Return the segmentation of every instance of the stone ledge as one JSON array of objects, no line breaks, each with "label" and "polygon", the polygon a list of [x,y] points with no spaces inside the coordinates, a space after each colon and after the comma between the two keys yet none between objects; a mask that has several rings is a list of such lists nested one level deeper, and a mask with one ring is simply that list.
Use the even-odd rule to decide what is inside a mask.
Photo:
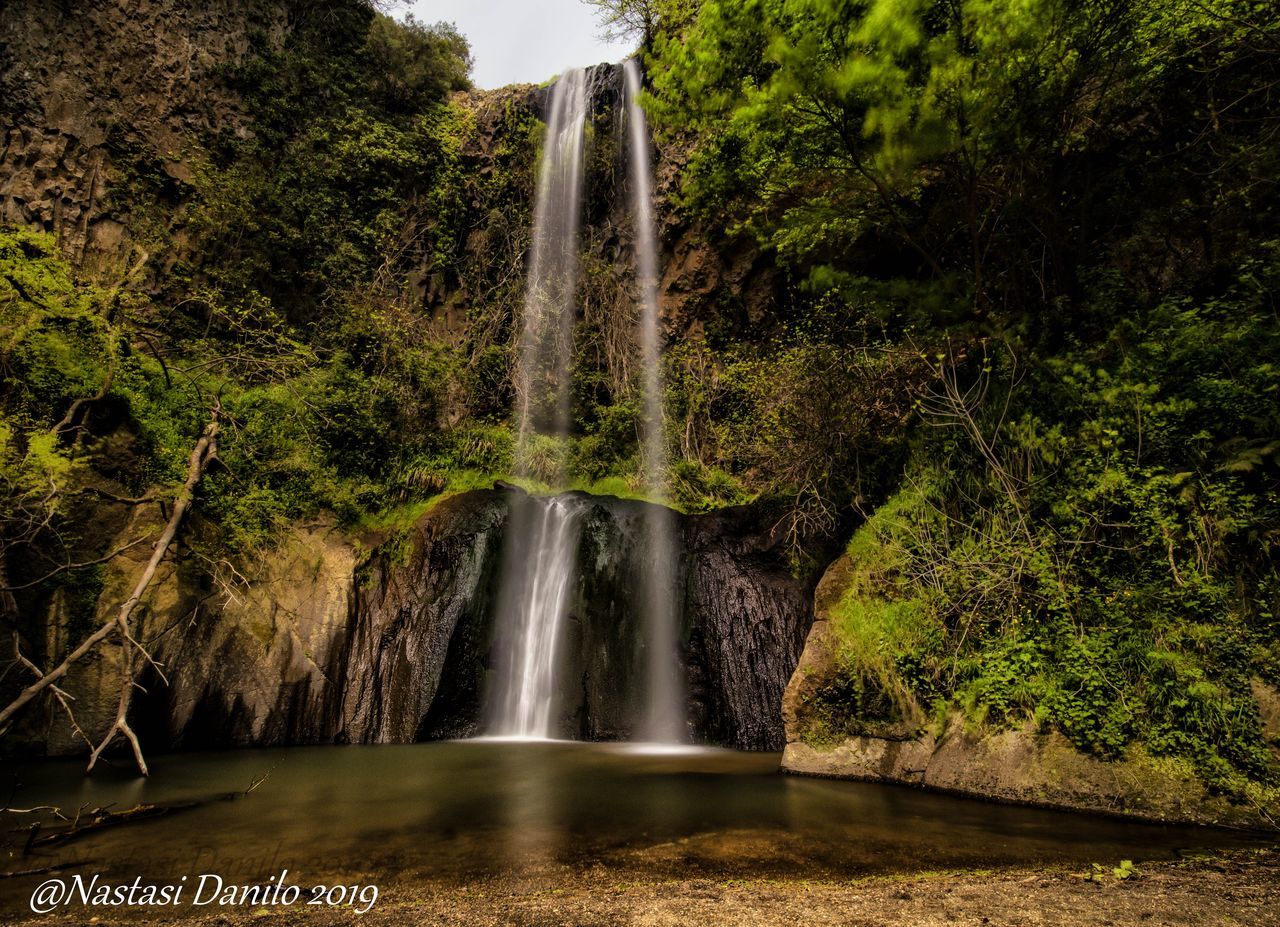
[{"label": "stone ledge", "polygon": [[965,731],[959,718],[952,718],[941,737],[931,734],[901,742],[871,737],[852,737],[828,750],[797,741],[788,742],[782,760],[782,771],[796,774],[902,784],[1000,802],[1115,815],[1165,823],[1182,822],[1241,828],[1275,830],[1274,815],[1261,808],[1211,795],[1189,770],[1172,760],[1157,758],[1135,749],[1118,761],[1107,761],[1080,753],[1060,733],[1037,733],[1030,728],[973,734]]}]

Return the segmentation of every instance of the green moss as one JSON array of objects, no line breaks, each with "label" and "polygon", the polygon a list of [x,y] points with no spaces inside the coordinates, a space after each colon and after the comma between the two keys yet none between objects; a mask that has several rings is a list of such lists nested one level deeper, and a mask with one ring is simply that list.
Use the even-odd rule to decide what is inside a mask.
[{"label": "green moss", "polygon": [[855,667],[847,665],[835,669],[800,705],[800,735],[803,742],[817,749],[832,749],[852,737],[866,736],[896,740],[907,740],[919,733],[917,726],[909,723],[892,695],[881,686],[877,677],[860,671]]},{"label": "green moss", "polygon": [[[830,611],[845,692],[834,686],[827,698],[859,706],[864,679],[872,679],[902,707],[958,708],[971,724],[999,727],[1033,722],[1062,732],[1081,752],[1117,759],[1137,744],[1152,755],[1187,762],[1210,787],[1243,800],[1275,789],[1280,773],[1263,739],[1248,677],[1268,671],[1274,630],[1272,574],[1243,576],[1231,565],[1250,555],[1239,544],[1276,513],[1260,482],[1222,462],[1228,436],[1253,428],[1254,401],[1222,383],[1225,344],[1254,341],[1255,356],[1270,355],[1271,324],[1251,314],[1244,294],[1211,324],[1164,306],[1140,322],[1144,331],[1124,354],[1068,376],[1073,417],[1051,426],[1035,411],[1014,412],[994,457],[943,431],[921,435],[903,488],[856,532],[847,550],[852,564],[845,587]],[[1196,366],[1200,375],[1179,385],[1172,364]],[[1007,470],[1015,459],[1028,475],[1011,490]],[[1134,401],[1149,403],[1142,427],[1130,412]],[[1166,395],[1181,389],[1182,397],[1157,400],[1144,384],[1154,384]],[[1164,438],[1135,434],[1159,419]],[[1245,383],[1253,376],[1245,366],[1232,375]],[[1184,434],[1183,443],[1168,440],[1168,430]],[[823,704],[822,718],[839,714]]]},{"label": "green moss", "polygon": [[61,590],[67,618],[67,634],[69,640],[80,640],[99,625],[97,613],[99,599],[105,587],[105,568],[100,565],[69,571],[60,577],[56,586]]}]

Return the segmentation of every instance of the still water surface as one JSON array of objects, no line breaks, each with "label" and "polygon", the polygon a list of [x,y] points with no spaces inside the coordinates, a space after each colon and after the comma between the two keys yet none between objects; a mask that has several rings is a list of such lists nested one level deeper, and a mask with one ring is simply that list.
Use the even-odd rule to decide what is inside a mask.
[{"label": "still water surface", "polygon": [[[903,788],[779,775],[778,755],[699,749],[647,751],[624,745],[470,741],[400,746],[298,748],[155,756],[149,781],[115,769],[85,780],[80,762],[47,762],[4,770],[2,784],[12,806],[54,805],[69,808],[182,802],[237,791],[266,776],[252,793],[95,834],[35,858],[14,856],[14,820],[5,820],[6,870],[74,862],[71,870],[166,881],[185,874],[216,872],[231,881],[264,880],[286,867],[299,879],[416,878],[466,883],[519,872],[553,881],[566,871],[587,868],[620,880],[658,878],[847,878],[871,873],[1050,862],[1106,862],[1168,858],[1193,849],[1248,843],[1246,836],[1201,829],[1166,827],[984,803]],[[20,896],[26,880],[0,879],[0,901],[7,907]]]}]

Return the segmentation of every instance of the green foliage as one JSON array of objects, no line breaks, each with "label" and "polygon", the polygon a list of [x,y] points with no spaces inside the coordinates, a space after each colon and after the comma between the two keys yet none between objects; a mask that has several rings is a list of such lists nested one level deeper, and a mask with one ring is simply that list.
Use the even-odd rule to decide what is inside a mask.
[{"label": "green foliage", "polygon": [[860,570],[836,610],[837,627],[851,665],[898,686],[903,704],[927,705],[942,696],[979,723],[1014,724],[1030,720],[1059,729],[1081,749],[1111,758],[1138,742],[1154,755],[1186,757],[1215,786],[1239,795],[1247,781],[1275,782],[1278,771],[1261,737],[1249,677],[1274,678],[1274,557],[1280,543],[1274,450],[1280,424],[1273,401],[1280,336],[1269,303],[1280,265],[1268,244],[1225,295],[1200,302],[1176,298],[1124,319],[1103,346],[1062,359],[1037,359],[1031,366],[1046,372],[1032,391],[994,385],[1010,368],[996,358],[969,374],[990,388],[1011,391],[996,402],[971,409],[935,394],[921,405],[940,428],[919,438],[906,488],[861,528],[848,551]]},{"label": "green foliage", "polygon": [[51,237],[26,231],[0,231],[0,399],[0,543],[28,540],[48,525],[67,507],[62,492],[73,483],[79,466],[58,432],[63,416],[77,399],[99,393],[109,381],[116,351],[109,325],[97,312],[102,294],[77,288]]},{"label": "green foliage", "polygon": [[14,409],[52,426],[74,399],[98,392],[107,377],[114,349],[107,321],[98,314],[100,294],[76,288],[51,236],[25,231],[0,231],[0,341],[3,350],[6,402]]},{"label": "green foliage", "polygon": [[675,31],[687,23],[695,13],[700,0],[582,0],[589,6],[595,8],[602,35],[609,39],[630,39],[649,44],[658,33],[660,27],[668,31]]},{"label": "green foliage", "polygon": [[422,24],[410,14],[402,22],[385,15],[376,15],[368,31],[368,52],[371,66],[374,100],[388,110],[415,112],[433,104],[449,92],[466,89],[470,86],[469,74],[472,63],[470,49],[466,39],[448,22],[429,26]]},{"label": "green foliage", "polygon": [[[1154,132],[1137,113],[1198,92],[1195,75],[1209,70],[1219,91],[1231,84],[1241,107],[1259,113],[1266,108],[1259,69],[1274,69],[1274,21],[1252,0],[1075,3],[1061,0],[1015,3],[874,0],[705,0],[693,22],[661,32],[648,61],[654,87],[648,108],[675,138],[695,137],[680,203],[693,212],[750,234],[802,277],[821,288],[868,267],[880,278],[915,278],[945,292],[981,326],[1041,323],[1030,310],[1079,294],[1079,268],[1094,257],[1100,241],[1151,204],[1151,184],[1130,186],[1133,174],[1161,170],[1144,157],[1153,146],[1201,151],[1205,101],[1181,101],[1187,115]],[[1158,184],[1159,196],[1176,196],[1182,181],[1176,168]],[[1272,159],[1274,151],[1249,142],[1239,150],[1249,160]]]},{"label": "green foliage", "polygon": [[449,153],[435,133],[443,122],[439,113],[417,116],[407,126],[387,121],[368,111],[354,107],[317,120],[280,150],[269,151],[254,144],[233,164],[223,169],[208,163],[197,172],[194,182],[197,200],[190,222],[211,250],[210,274],[229,295],[259,292],[297,305],[325,301],[370,281],[400,237],[404,226],[404,204],[424,195],[423,180],[433,176]]},{"label": "green foliage", "polygon": [[[140,481],[174,478],[207,400],[190,394],[219,395],[225,417],[220,462],[202,486],[202,510],[219,525],[217,545],[239,556],[271,543],[286,524],[327,508],[350,520],[422,491],[420,463],[450,441],[444,419],[450,382],[461,375],[459,354],[431,331],[429,320],[408,307],[406,269],[422,259],[447,267],[456,254],[464,220],[457,196],[461,140],[472,128],[462,110],[445,102],[448,93],[469,86],[470,53],[465,41],[451,26],[392,21],[354,0],[331,0],[299,13],[282,45],[263,33],[249,58],[223,76],[248,102],[251,130],[219,139],[194,158],[186,225],[200,247],[167,283],[167,298],[180,312],[145,306],[135,322],[152,333],[150,344],[182,341],[181,359],[155,363],[142,352],[122,365],[116,389],[127,398],[142,460]],[[173,366],[197,373],[174,383]]]},{"label": "green foliage", "polygon": [[[196,171],[190,223],[204,245],[197,270],[211,277],[228,298],[240,299],[256,291],[289,308],[292,319],[316,316],[316,308],[369,283],[405,246],[406,210],[426,201],[438,176],[447,175],[456,156],[456,133],[445,95],[469,85],[470,51],[464,39],[447,23],[426,27],[412,18],[400,23],[351,0],[332,0],[326,15],[302,18],[281,47],[262,37],[256,53],[225,77],[249,102],[254,128],[240,137],[220,140]],[[429,205],[441,206],[438,195]]]},{"label": "green foliage", "polygon": [[923,369],[916,355],[887,352],[882,345],[858,348],[836,344],[793,329],[768,346],[743,346],[715,352],[704,342],[691,341],[672,348],[668,362],[668,415],[679,432],[687,464],[673,470],[673,492],[696,510],[717,500],[738,501],[748,494],[743,487],[790,500],[794,538],[832,530],[850,507],[878,494],[884,473],[896,460],[910,406],[910,385]]},{"label": "green foliage", "polygon": [[703,512],[722,507],[743,504],[751,500],[751,495],[738,480],[723,471],[686,458],[675,463],[671,469],[670,478],[670,499],[675,506],[686,512]]},{"label": "green foliage", "polygon": [[625,399],[608,405],[596,405],[585,427],[586,433],[574,442],[570,472],[575,478],[592,481],[620,472],[634,472],[638,469],[637,452],[642,413],[634,399]]},{"label": "green foliage", "polygon": [[[1132,860],[1121,860],[1118,866],[1111,867],[1109,875],[1115,880],[1122,881],[1134,878],[1140,875],[1140,871],[1135,866]],[[1102,882],[1106,881],[1107,867],[1098,863],[1094,863],[1090,871],[1084,875],[1084,881]]]},{"label": "green foliage", "polygon": [[[803,487],[829,511],[874,507],[884,486],[894,489],[852,538],[847,592],[830,613],[840,643],[835,675],[807,710],[816,727],[835,737],[891,716],[916,721],[961,710],[971,723],[1056,728],[1084,751],[1114,758],[1132,747],[1190,763],[1207,782],[1237,797],[1278,781],[1249,688],[1252,677],[1276,681],[1280,346],[1274,297],[1277,275],[1276,119],[1266,91],[1280,75],[1280,22],[1256,0],[1071,3],[908,0],[703,0],[692,18],[659,20],[648,57],[650,115],[688,161],[672,205],[692,220],[721,225],[758,243],[786,272],[806,335],[779,345],[682,346],[675,356],[671,407],[685,425],[685,455],[775,489]],[[884,395],[843,356],[852,348],[917,359],[934,379],[889,375]],[[891,400],[914,394],[905,452]],[[867,703],[868,686],[892,704]]]}]

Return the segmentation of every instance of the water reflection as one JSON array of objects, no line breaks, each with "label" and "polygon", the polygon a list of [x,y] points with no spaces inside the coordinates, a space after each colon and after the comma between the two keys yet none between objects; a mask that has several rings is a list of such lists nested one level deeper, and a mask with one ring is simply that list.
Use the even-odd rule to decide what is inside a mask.
[{"label": "water reflection", "polygon": [[[5,772],[17,805],[55,804],[67,808],[178,802],[243,790],[269,770],[271,776],[252,793],[96,835],[30,859],[31,867],[73,862],[83,871],[159,880],[209,870],[237,880],[265,879],[286,867],[303,879],[401,873],[419,879],[467,882],[513,873],[551,888],[568,869],[604,867],[621,881],[651,878],[841,878],[872,872],[1032,862],[1168,858],[1184,847],[1248,843],[1242,835],[1148,825],[995,805],[897,788],[779,775],[776,755],[698,749],[648,750],[632,745],[598,745],[558,742],[460,742],[389,747],[334,747],[157,757],[152,780],[139,780],[121,770],[86,781],[78,763],[46,763]],[[21,879],[0,882],[0,901],[21,897]],[[12,821],[2,821],[7,840],[15,840]]]}]

